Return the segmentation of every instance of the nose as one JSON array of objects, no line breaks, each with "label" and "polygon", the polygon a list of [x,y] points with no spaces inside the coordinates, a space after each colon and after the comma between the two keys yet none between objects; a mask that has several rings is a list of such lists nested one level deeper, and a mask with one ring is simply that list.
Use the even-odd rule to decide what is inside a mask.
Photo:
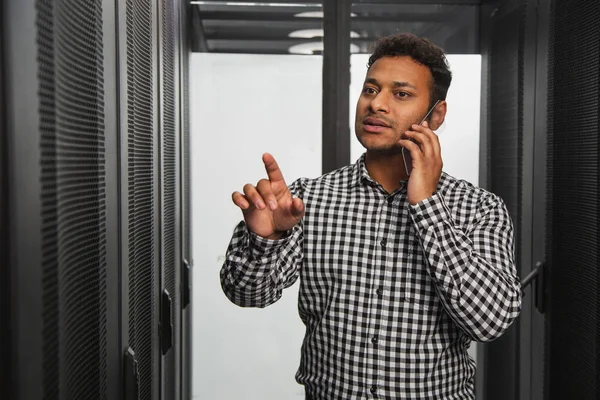
[{"label": "nose", "polygon": [[385,93],[384,91],[381,91],[371,100],[370,105],[371,110],[373,113],[377,113],[381,112],[386,113],[389,111],[389,104],[388,97]]}]

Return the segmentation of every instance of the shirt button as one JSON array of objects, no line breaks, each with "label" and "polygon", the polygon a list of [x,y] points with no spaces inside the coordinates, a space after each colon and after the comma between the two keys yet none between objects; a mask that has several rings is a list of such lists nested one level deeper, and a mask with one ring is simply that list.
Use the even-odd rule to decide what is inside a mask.
[{"label": "shirt button", "polygon": [[373,386],[371,386],[370,391],[373,395],[374,394],[377,392],[377,388],[374,384]]},{"label": "shirt button", "polygon": [[387,202],[390,204],[393,203],[394,200],[392,196],[388,196],[387,198]]},{"label": "shirt button", "polygon": [[417,214],[415,218],[416,222],[419,222],[423,220],[423,216],[421,214]]},{"label": "shirt button", "polygon": [[385,239],[382,239],[380,243],[382,247],[385,247],[387,242],[388,241],[384,238]]},{"label": "shirt button", "polygon": [[378,339],[377,337],[373,337],[371,340],[371,341],[373,344],[377,344],[378,343]]},{"label": "shirt button", "polygon": [[380,296],[383,294],[383,290],[380,288],[379,287],[376,291],[376,293],[379,297]]}]

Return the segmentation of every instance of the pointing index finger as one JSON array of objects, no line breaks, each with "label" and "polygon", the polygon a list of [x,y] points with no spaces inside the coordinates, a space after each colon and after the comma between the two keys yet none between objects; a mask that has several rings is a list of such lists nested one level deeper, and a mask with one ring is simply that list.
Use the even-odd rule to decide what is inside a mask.
[{"label": "pointing index finger", "polygon": [[273,156],[266,152],[263,156],[263,160],[268,177],[271,183],[284,182],[284,178],[282,173],[280,170],[278,165]]}]

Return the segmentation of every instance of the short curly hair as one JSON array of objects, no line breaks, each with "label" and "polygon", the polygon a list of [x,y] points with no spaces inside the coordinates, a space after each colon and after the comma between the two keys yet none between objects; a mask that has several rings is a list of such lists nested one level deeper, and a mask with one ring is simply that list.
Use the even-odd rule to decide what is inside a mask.
[{"label": "short curly hair", "polygon": [[445,100],[452,79],[452,75],[444,52],[441,48],[432,43],[429,39],[420,37],[409,33],[400,33],[395,35],[380,38],[376,41],[373,52],[369,59],[367,66],[369,69],[379,58],[386,57],[409,56],[416,62],[429,68],[432,74],[433,82],[430,92],[430,104],[432,105],[439,100]]}]

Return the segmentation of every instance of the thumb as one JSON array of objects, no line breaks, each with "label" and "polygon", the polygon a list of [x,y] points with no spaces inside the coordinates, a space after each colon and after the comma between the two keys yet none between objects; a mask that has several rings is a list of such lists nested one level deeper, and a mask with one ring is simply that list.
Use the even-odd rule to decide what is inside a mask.
[{"label": "thumb", "polygon": [[293,197],[292,201],[291,208],[292,215],[296,218],[300,219],[304,214],[304,205],[303,201],[299,198],[297,197]]}]

